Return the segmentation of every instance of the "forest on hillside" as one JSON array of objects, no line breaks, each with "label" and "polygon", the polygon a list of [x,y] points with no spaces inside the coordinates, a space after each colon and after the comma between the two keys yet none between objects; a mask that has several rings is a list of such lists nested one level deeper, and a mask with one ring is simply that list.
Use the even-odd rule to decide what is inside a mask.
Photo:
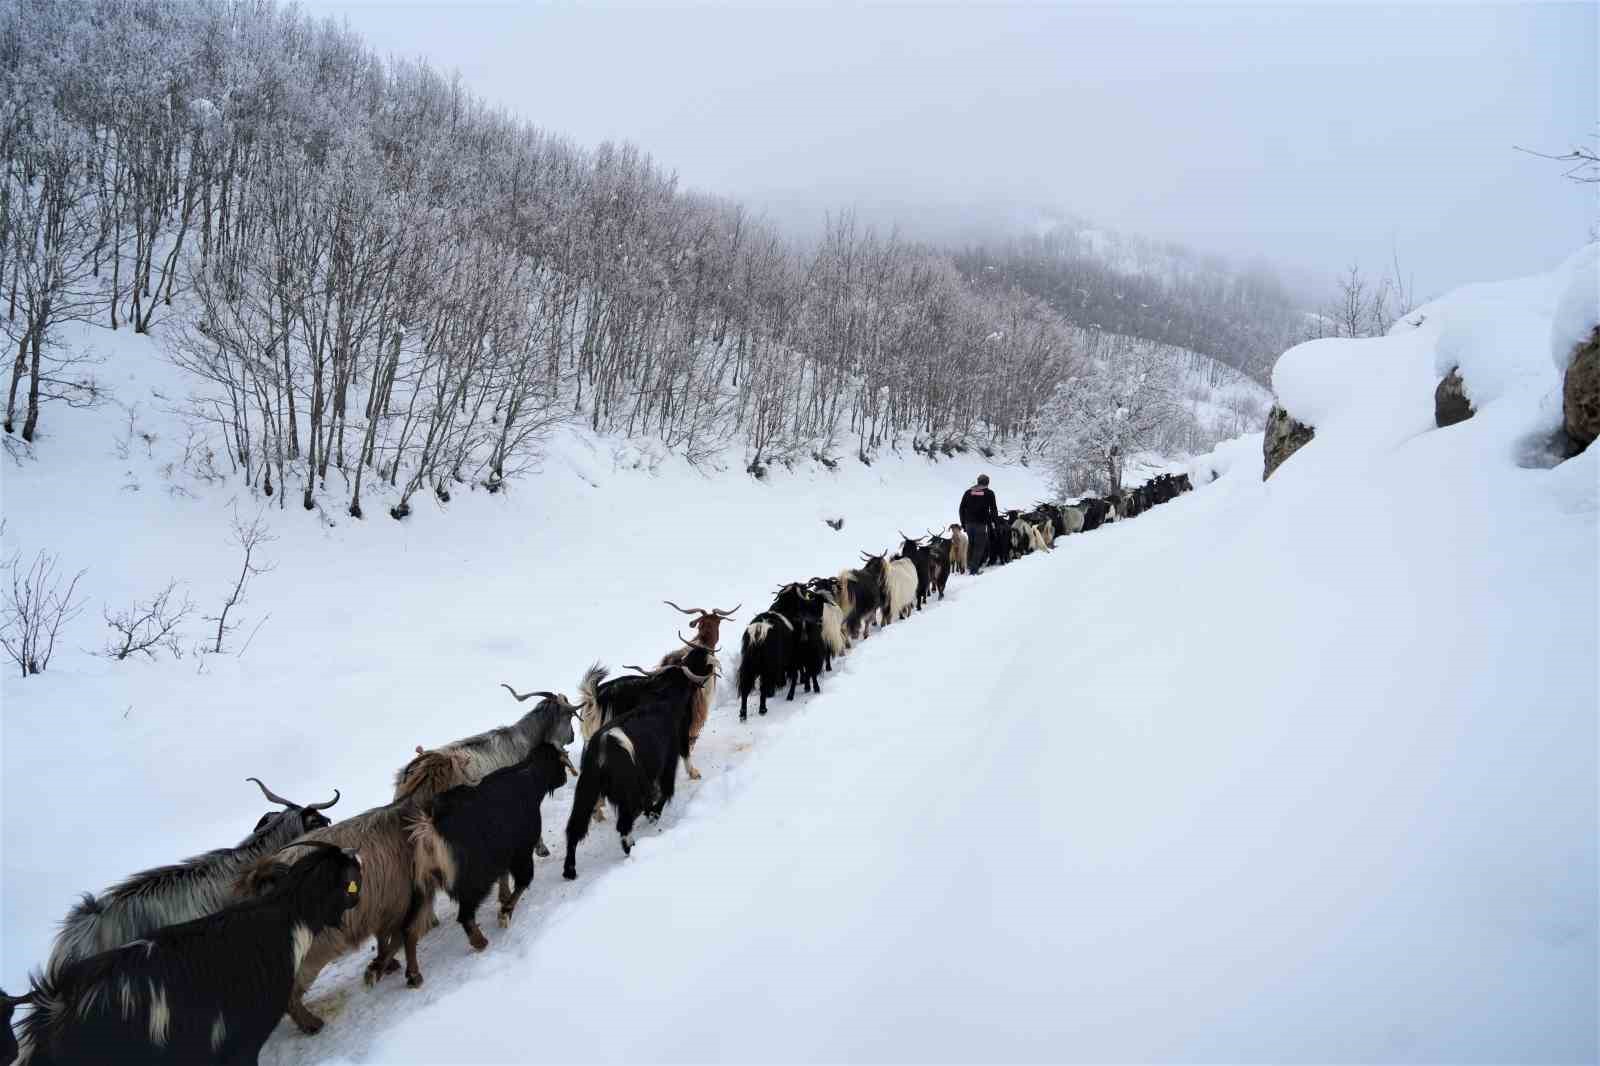
[{"label": "forest on hillside", "polygon": [[[472,482],[494,490],[533,462],[550,427],[570,419],[702,461],[741,445],[748,470],[760,476],[773,462],[870,460],[885,445],[947,454],[968,448],[1019,455],[1076,448],[1089,437],[1059,433],[1061,404],[1098,395],[1113,404],[1086,417],[1117,419],[1116,399],[1130,361],[1096,353],[1137,349],[1207,352],[1255,374],[1277,324],[1270,287],[1075,275],[1096,302],[1087,317],[1058,297],[1066,276],[1043,283],[1017,260],[992,277],[972,260],[836,215],[816,241],[793,242],[741,204],[687,189],[639,148],[622,142],[583,147],[488,102],[421,61],[381,58],[347,27],[271,3],[222,0],[0,0],[0,328],[13,356],[4,426],[13,454],[28,451],[50,406],[98,402],[104,387],[62,331],[72,321],[151,334],[192,380],[187,413],[215,442],[214,471],[283,498],[295,491],[308,509],[336,484],[341,508],[358,517],[374,479],[392,488],[402,518],[413,494]],[[1205,444],[1185,423],[1177,366],[1161,370],[1156,421],[1163,437]],[[1112,317],[1132,301],[1156,301],[1158,310]]]}]

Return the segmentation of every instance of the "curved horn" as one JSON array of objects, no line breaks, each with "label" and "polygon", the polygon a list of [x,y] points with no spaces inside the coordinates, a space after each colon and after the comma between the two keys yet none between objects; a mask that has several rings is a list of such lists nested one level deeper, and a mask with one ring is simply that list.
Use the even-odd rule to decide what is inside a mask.
[{"label": "curved horn", "polygon": [[336,804],[340,798],[340,792],[336,787],[333,798],[328,801],[321,803],[306,805],[303,809],[309,811],[322,811]]},{"label": "curved horn", "polygon": [[519,694],[509,685],[505,683],[501,683],[501,687],[506,688],[518,703],[523,702],[534,696],[551,697],[553,693],[540,690],[533,691],[523,694]]},{"label": "curved horn", "polygon": [[253,777],[247,777],[245,780],[256,783],[265,796],[269,801],[283,805],[287,807],[294,807],[299,806],[292,801],[278,795],[268,789],[260,779]]},{"label": "curved horn", "polygon": [[710,675],[699,675],[692,673],[686,666],[680,665],[677,668],[688,678],[698,686],[704,684]]},{"label": "curved horn", "polygon": [[21,996],[12,996],[0,991],[0,1005],[8,1007],[13,1007],[34,1002],[34,993],[30,992]]},{"label": "curved horn", "polygon": [[720,618],[727,619],[732,618],[742,606],[742,601],[733,608],[726,611],[714,608],[710,613]]},{"label": "curved horn", "polygon": [[665,604],[686,615],[694,615],[696,614],[703,615],[711,613],[699,608],[691,609],[685,609],[669,600],[663,600]]},{"label": "curved horn", "polygon": [[640,674],[647,676],[653,672],[637,665],[622,664],[622,668],[635,671]]}]

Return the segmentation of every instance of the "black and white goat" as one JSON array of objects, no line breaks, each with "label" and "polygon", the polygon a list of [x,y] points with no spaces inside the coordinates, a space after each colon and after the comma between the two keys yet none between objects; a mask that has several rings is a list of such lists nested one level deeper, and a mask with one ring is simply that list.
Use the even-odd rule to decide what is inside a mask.
[{"label": "black and white goat", "polygon": [[[793,700],[796,687],[805,673],[802,665],[803,647],[809,639],[804,622],[806,613],[806,590],[796,583],[783,587],[767,610],[755,616],[742,635],[737,683],[740,700],[740,720],[747,720],[748,698],[752,691],[758,691],[758,714],[766,715],[768,701],[782,685],[789,684],[786,700]],[[815,638],[821,641],[820,614]]]},{"label": "black and white goat", "polygon": [[410,829],[418,885],[445,890],[458,904],[458,919],[473,950],[482,951],[488,944],[475,917],[492,886],[509,873],[515,887],[500,898],[499,925],[508,927],[517,902],[534,876],[533,850],[541,837],[541,802],[565,783],[567,762],[562,748],[543,742],[532,749],[521,762],[494,771],[475,784],[450,788],[424,805]]},{"label": "black and white goat", "polygon": [[931,588],[931,568],[927,550],[917,539],[908,537],[901,531],[902,542],[895,558],[909,561],[914,569],[916,582],[914,593],[915,608],[919,610],[926,604]]},{"label": "black and white goat", "polygon": [[882,580],[882,568],[885,564],[883,556],[869,556],[863,553],[866,565],[858,569],[846,569],[837,576],[836,596],[838,605],[845,617],[844,626],[846,636],[851,640],[865,640],[869,634],[872,621],[879,617],[885,601]]},{"label": "black and white goat", "polygon": [[655,820],[674,795],[678,762],[686,755],[693,693],[703,679],[685,667],[660,674],[669,684],[652,692],[648,701],[612,720],[585,745],[566,833],[568,846],[562,875],[569,880],[576,878],[575,850],[587,833],[593,808],[607,800],[616,808],[617,827],[624,853],[631,852],[633,826],[641,813]]},{"label": "black and white goat", "polygon": [[270,802],[283,805],[283,809],[263,815],[250,835],[234,847],[216,849],[172,865],[154,868],[131,876],[97,896],[86,893],[69,912],[55,938],[45,969],[48,975],[70,963],[143,937],[153,930],[213,913],[234,901],[233,882],[247,867],[303,834],[331,824],[324,812],[340,799],[337,789],[330,801],[302,806],[275,794],[258,779],[250,777]]},{"label": "black and white goat", "polygon": [[356,852],[323,844],[283,872],[269,892],[206,916],[156,930],[146,938],[64,965],[54,972],[34,979],[31,1010],[19,1027],[20,1062],[26,1066],[109,1063],[127,1066],[185,1063],[252,1064],[286,1009],[302,958],[318,933],[338,924],[345,911],[358,904],[364,886],[363,862]]}]

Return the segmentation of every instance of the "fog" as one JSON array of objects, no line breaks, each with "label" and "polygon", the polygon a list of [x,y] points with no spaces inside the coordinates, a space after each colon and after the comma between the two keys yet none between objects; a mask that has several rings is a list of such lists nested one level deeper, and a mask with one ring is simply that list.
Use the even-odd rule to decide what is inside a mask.
[{"label": "fog", "polygon": [[738,197],[790,226],[815,225],[826,210],[855,204],[864,217],[934,237],[1062,213],[1244,259],[1266,259],[1319,286],[1352,261],[1380,270],[1396,255],[1422,296],[1465,282],[1545,269],[1576,247],[1596,225],[1596,189],[1563,181],[1560,165],[1516,151],[1518,145],[1555,152],[1594,143],[1597,115],[1597,5],[1424,6],[976,6],[888,5],[865,10],[826,6],[538,7],[316,0],[307,9],[346,19],[382,53],[426,56],[487,98],[582,143],[629,139],[677,172],[685,185]]}]

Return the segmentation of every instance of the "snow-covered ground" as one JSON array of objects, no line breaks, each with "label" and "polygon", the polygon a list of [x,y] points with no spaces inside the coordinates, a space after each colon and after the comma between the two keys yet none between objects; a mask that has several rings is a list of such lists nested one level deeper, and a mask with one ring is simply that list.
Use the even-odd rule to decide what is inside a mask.
[{"label": "snow-covered ground", "polygon": [[[1190,1061],[1594,1061],[1597,1047],[1597,529],[1600,452],[1555,465],[1546,445],[1560,416],[1550,323],[1571,269],[1465,292],[1423,308],[1422,325],[1373,341],[1313,341],[1281,359],[1275,383],[1290,412],[1317,424],[1317,437],[1262,483],[1259,434],[1192,462],[1196,493],[976,579],[955,578],[949,599],[860,647],[809,697],[744,725],[722,704],[696,759],[704,773],[624,861],[609,822],[582,845],[575,884],[544,861],[512,927],[476,957],[449,920],[423,944],[424,989],[360,987],[357,958],[324,973],[310,999],[331,1021],[315,1039],[281,1025],[264,1062],[1185,1060]],[[907,460],[771,479],[615,470],[605,445],[575,436],[556,443],[545,473],[505,497],[459,496],[448,511],[324,527],[302,512],[274,513],[276,569],[252,587],[248,626],[269,615],[246,653],[161,665],[89,659],[99,603],[183,576],[208,607],[231,575],[223,490],[172,499],[151,459],[135,466],[136,493],[108,454],[115,413],[64,416],[38,464],[6,471],[7,546],[50,543],[86,575],[95,602],[47,676],[5,683],[3,967],[8,989],[39,956],[72,894],[138,868],[243,836],[263,808],[245,774],[299,798],[346,790],[339,813],[381,801],[404,753],[514,716],[499,683],[571,689],[589,659],[640,663],[668,648],[674,615],[657,601],[759,605],[779,581],[837,569],[868,547],[945,520],[976,462]],[[1431,398],[1444,348],[1485,383],[1471,421],[1435,430]],[[1002,506],[1040,495],[1043,479],[1019,468],[992,469]],[[546,803],[547,825],[563,820],[571,788]]]}]

